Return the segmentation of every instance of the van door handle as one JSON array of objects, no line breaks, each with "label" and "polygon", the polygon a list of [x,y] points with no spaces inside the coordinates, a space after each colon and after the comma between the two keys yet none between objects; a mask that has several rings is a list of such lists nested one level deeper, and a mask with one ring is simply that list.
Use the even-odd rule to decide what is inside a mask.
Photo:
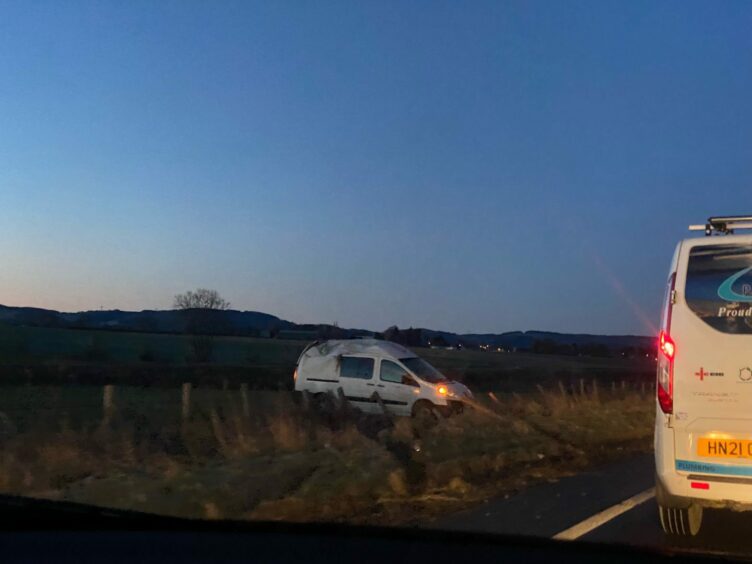
[{"label": "van door handle", "polygon": [[372,383],[368,383],[367,386],[374,386],[374,384]]},{"label": "van door handle", "polygon": [[380,384],[379,384],[376,386],[381,388],[385,387],[384,385]]}]

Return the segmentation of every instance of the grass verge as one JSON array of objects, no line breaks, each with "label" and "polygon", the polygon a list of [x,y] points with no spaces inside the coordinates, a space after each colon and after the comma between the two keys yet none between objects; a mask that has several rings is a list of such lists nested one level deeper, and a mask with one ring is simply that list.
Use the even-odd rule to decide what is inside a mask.
[{"label": "grass verge", "polygon": [[186,517],[341,522],[405,525],[423,522],[444,513],[470,506],[490,497],[512,493],[538,481],[555,479],[651,447],[654,401],[650,395],[632,391],[573,393],[541,390],[534,393],[502,397],[488,396],[462,415],[433,422],[383,416],[365,416],[342,405],[323,410],[307,409],[286,391],[256,394],[250,406],[232,393],[216,393],[199,400],[187,418],[181,419],[179,410],[155,409],[156,402],[147,400],[154,390],[130,391],[128,403],[104,417],[71,417],[71,404],[57,414],[49,405],[43,418],[16,426],[13,417],[0,412],[0,492],[58,499]]}]

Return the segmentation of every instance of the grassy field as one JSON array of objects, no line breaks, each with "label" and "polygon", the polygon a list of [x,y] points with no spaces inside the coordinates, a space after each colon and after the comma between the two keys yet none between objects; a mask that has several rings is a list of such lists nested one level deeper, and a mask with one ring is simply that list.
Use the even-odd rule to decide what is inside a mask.
[{"label": "grassy field", "polygon": [[115,387],[108,410],[103,408],[103,389],[92,387],[71,388],[23,386],[4,388],[0,400],[0,492],[11,493],[174,515],[205,518],[313,520],[403,524],[422,522],[443,513],[477,503],[488,497],[516,491],[533,482],[555,478],[650,446],[654,400],[633,390],[595,390],[582,394],[557,390],[482,398],[478,405],[461,416],[433,423],[409,419],[362,415],[336,404],[324,412],[305,408],[288,392],[258,391],[244,395],[239,390],[193,389],[190,413],[183,415],[181,391]]},{"label": "grassy field", "polygon": [[[6,363],[21,363],[31,361],[93,361],[119,363],[153,362],[163,364],[185,364],[190,357],[190,336],[180,335],[63,329],[31,327],[15,327],[0,324],[0,358]],[[305,344],[304,342],[240,337],[219,337],[214,340],[213,364],[228,365],[245,365],[250,364],[273,365],[277,364],[294,365]]]},{"label": "grassy field", "polygon": [[486,391],[491,390],[506,392],[534,390],[538,385],[555,386],[561,381],[568,386],[579,386],[579,379],[586,379],[591,386],[593,378],[608,386],[613,382],[652,382],[655,376],[655,363],[653,358],[626,359],[579,356],[548,355],[528,353],[497,353],[465,350],[461,351],[426,349],[415,349],[416,353],[423,357],[449,377],[465,382],[474,389]]},{"label": "grassy field", "polygon": [[[237,386],[244,382],[256,389],[291,389],[295,363],[306,342],[235,337],[216,338],[212,363],[190,363],[190,337],[185,336],[0,326],[0,384],[100,384],[109,383],[173,387],[188,382],[204,386]],[[477,390],[530,391],[538,384],[556,385],[560,379],[569,386],[578,384],[579,379],[597,379],[606,385],[612,381],[651,381],[655,371],[653,359],[596,358],[581,356],[563,356],[522,353],[500,353],[460,350],[447,350],[414,349],[451,378],[463,381]]]}]

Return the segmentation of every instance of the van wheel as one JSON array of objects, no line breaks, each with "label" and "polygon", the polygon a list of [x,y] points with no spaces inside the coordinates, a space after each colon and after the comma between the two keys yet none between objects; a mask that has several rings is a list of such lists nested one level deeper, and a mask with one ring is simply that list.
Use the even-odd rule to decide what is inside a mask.
[{"label": "van wheel", "polygon": [[333,399],[330,394],[324,393],[316,393],[313,397],[315,410],[321,413],[328,413],[334,410]]},{"label": "van wheel", "polygon": [[666,534],[678,536],[694,536],[698,534],[702,523],[703,509],[700,505],[692,504],[686,508],[675,508],[658,505],[659,515],[662,528]]}]

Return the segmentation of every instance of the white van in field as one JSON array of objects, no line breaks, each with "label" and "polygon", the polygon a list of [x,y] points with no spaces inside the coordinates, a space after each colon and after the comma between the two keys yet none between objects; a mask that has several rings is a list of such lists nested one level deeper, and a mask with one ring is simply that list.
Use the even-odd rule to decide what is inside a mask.
[{"label": "white van in field", "polygon": [[353,340],[333,340],[309,345],[299,357],[294,377],[296,391],[306,391],[315,395],[329,393],[337,394],[340,387],[349,403],[368,413],[381,413],[383,408],[397,415],[413,416],[423,410],[428,411],[435,410],[445,415],[462,410],[463,400],[473,397],[468,388],[457,382],[450,381],[430,364],[399,344],[373,339],[357,339]]},{"label": "white van in field", "polygon": [[658,346],[657,403],[655,431],[656,493],[661,525],[668,534],[695,535],[700,530],[703,508],[725,507],[740,510],[752,510],[752,235],[737,235],[734,230],[752,229],[752,217],[711,217],[706,225],[689,227],[704,230],[707,237],[682,240],[677,246],[667,280]]}]

